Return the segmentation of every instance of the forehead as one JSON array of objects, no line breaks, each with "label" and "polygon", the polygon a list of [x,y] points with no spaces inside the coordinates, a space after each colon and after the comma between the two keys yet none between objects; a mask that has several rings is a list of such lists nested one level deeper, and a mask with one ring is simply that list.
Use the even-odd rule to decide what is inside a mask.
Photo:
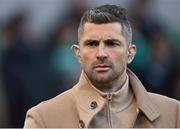
[{"label": "forehead", "polygon": [[121,40],[125,37],[122,34],[122,28],[121,24],[116,22],[114,23],[109,23],[101,24],[89,23],[89,22],[84,24],[83,34],[81,36],[80,40],[83,41],[87,39],[94,39],[99,40],[112,38],[110,39],[121,39]]}]

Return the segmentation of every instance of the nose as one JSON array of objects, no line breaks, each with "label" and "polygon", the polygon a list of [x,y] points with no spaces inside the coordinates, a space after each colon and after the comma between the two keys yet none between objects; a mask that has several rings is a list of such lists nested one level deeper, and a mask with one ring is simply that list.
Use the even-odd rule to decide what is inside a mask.
[{"label": "nose", "polygon": [[106,49],[104,43],[100,43],[98,47],[97,54],[97,56],[96,56],[98,60],[102,60],[106,59],[108,55],[107,54]]}]

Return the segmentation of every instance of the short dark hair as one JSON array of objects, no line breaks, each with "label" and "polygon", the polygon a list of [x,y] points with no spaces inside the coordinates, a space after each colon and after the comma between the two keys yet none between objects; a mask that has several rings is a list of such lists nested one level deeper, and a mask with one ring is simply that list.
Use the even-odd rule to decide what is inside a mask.
[{"label": "short dark hair", "polygon": [[121,7],[122,6],[116,5],[103,5],[98,7],[97,7],[93,9],[87,10],[83,15],[81,18],[81,19],[78,30],[78,40],[80,40],[80,36],[82,35],[84,27],[84,25],[86,22],[98,24],[110,23],[117,22],[121,24],[122,28],[122,32],[126,38],[129,43],[133,42],[132,41],[132,32],[130,23],[127,17],[127,13],[126,9]]}]

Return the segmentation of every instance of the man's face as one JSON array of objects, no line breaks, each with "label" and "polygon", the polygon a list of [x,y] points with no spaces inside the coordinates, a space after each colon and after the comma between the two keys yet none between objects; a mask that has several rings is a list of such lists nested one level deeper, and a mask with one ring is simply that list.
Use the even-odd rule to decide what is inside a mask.
[{"label": "man's face", "polygon": [[[83,69],[87,76],[90,80],[92,84],[96,85],[97,84],[104,84],[112,82],[115,80],[120,78],[126,71],[127,64],[131,62],[129,58],[129,50],[133,48],[131,47],[122,33],[122,28],[121,24],[117,23],[98,24],[90,23],[85,23],[83,33],[80,38],[79,47],[76,47],[75,51],[80,63],[81,63]],[[135,50],[134,46],[133,49]]]}]

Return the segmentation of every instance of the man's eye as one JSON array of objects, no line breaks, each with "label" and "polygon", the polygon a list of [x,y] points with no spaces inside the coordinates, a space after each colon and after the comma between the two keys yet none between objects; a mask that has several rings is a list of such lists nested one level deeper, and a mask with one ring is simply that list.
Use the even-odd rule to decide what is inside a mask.
[{"label": "man's eye", "polygon": [[114,46],[119,45],[117,42],[109,40],[110,41],[107,41],[104,43],[108,46]]},{"label": "man's eye", "polygon": [[96,41],[91,41],[86,44],[89,46],[98,46],[99,43]]}]

